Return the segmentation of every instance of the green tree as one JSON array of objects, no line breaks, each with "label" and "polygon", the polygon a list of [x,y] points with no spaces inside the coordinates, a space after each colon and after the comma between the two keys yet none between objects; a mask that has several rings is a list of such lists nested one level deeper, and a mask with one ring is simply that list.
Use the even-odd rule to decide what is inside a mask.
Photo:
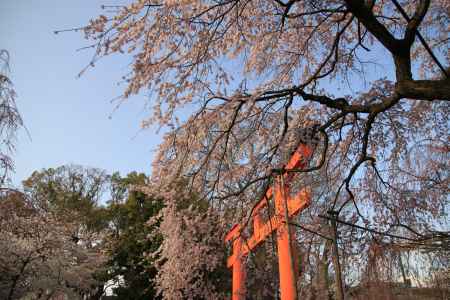
[{"label": "green tree", "polygon": [[158,224],[151,226],[146,225],[149,218],[158,214],[163,205],[161,200],[151,198],[133,187],[148,184],[148,179],[145,174],[133,172],[122,178],[118,173],[114,173],[111,178],[112,198],[107,207],[111,232],[107,240],[108,264],[108,271],[104,274],[106,279],[117,283],[114,292],[119,299],[157,299],[156,292],[153,280],[157,272],[151,261],[146,258],[145,254],[155,251],[161,245],[161,238],[147,238]]},{"label": "green tree", "polygon": [[89,168],[76,165],[65,165],[55,168],[50,168],[33,172],[31,176],[23,182],[24,189],[33,201],[35,206],[39,209],[53,213],[67,222],[78,223],[77,231],[73,233],[74,240],[80,240],[82,235],[97,233],[107,227],[107,221],[104,214],[105,210],[100,204],[109,186],[110,176],[103,170],[95,168]]}]

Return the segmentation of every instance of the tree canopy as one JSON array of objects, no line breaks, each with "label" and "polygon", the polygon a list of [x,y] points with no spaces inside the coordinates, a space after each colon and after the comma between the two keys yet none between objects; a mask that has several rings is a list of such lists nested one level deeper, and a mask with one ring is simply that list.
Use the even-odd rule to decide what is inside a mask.
[{"label": "tree canopy", "polygon": [[158,271],[151,260],[146,260],[146,254],[157,250],[161,243],[161,237],[147,238],[156,228],[146,225],[147,221],[158,214],[162,207],[162,201],[158,199],[153,199],[136,190],[132,190],[132,186],[145,185],[148,180],[145,175],[132,172],[125,177],[121,177],[119,173],[115,173],[111,176],[112,196],[107,206],[107,219],[110,225],[106,247],[108,255],[107,267],[102,277],[105,282],[109,281],[115,285],[113,292],[120,299],[158,299],[155,285],[153,281]]},{"label": "tree canopy", "polygon": [[[126,6],[107,7],[114,13],[93,19],[84,31],[96,50],[92,64],[102,57],[118,52],[129,53],[132,59],[131,69],[123,78],[128,84],[123,97],[149,89],[154,113],[144,124],[158,123],[169,128],[153,164],[153,178],[167,184],[180,176],[189,178],[191,185],[216,207],[241,208],[240,217],[245,215],[248,205],[255,202],[255,195],[271,178],[273,168],[280,166],[299,141],[299,130],[310,126],[318,139],[315,156],[308,171],[326,191],[321,193],[325,206],[339,211],[350,206],[362,219],[366,218],[358,207],[364,203],[376,211],[383,224],[405,224],[414,221],[408,216],[423,215],[422,227],[430,226],[429,217],[443,212],[448,192],[448,102],[450,95],[448,74],[444,67],[449,65],[448,39],[449,11],[448,1],[241,1],[156,1],[138,0]],[[187,107],[192,113],[188,118],[179,116]]]}]

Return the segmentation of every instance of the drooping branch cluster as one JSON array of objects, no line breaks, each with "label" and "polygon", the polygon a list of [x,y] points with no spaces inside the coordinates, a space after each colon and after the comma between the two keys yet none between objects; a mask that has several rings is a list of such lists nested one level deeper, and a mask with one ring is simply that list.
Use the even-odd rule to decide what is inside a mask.
[{"label": "drooping branch cluster", "polygon": [[3,189],[5,182],[8,178],[9,173],[14,169],[14,165],[11,156],[14,149],[16,135],[19,128],[24,126],[23,121],[16,105],[16,94],[12,82],[8,76],[9,70],[9,55],[7,51],[0,49],[0,136],[1,140],[0,149],[0,184]]},{"label": "drooping branch cluster", "polygon": [[[237,210],[236,218],[241,218],[256,200],[260,190],[270,182],[272,169],[282,166],[299,142],[299,131],[314,127],[316,151],[303,181],[320,190],[317,201],[323,209],[335,208],[343,213],[351,202],[361,219],[365,219],[362,207],[374,207],[382,224],[398,223],[419,225],[411,216],[416,208],[429,217],[440,215],[436,208],[442,208],[448,176],[432,152],[423,162],[439,172],[439,184],[431,185],[437,175],[411,165],[409,154],[414,146],[426,151],[435,147],[448,150],[448,101],[450,97],[450,86],[448,77],[439,65],[448,66],[448,40],[447,33],[449,4],[445,1],[243,1],[237,0],[215,1],[139,1],[118,9],[112,17],[100,16],[84,29],[96,49],[94,60],[116,52],[128,52],[133,58],[132,69],[123,79],[129,84],[124,93],[125,98],[144,89],[150,89],[154,115],[144,125],[156,122],[170,127],[153,165],[154,180],[165,184],[184,176],[215,208]],[[426,207],[418,199],[430,185],[434,192],[426,195]],[[182,110],[192,112],[188,118],[179,114]],[[398,203],[403,203],[409,210],[401,210]],[[417,39],[419,32],[425,44]]]}]

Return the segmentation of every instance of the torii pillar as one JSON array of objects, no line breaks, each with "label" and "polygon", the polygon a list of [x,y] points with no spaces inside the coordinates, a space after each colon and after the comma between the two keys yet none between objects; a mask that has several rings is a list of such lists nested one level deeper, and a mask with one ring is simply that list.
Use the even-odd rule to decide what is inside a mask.
[{"label": "torii pillar", "polygon": [[[273,192],[272,187],[268,187],[263,197],[255,206],[251,215],[253,226],[253,235],[246,240],[242,235],[242,226],[239,224],[234,225],[225,237],[225,242],[232,241],[233,254],[228,258],[227,266],[231,268],[233,272],[232,285],[232,300],[245,300],[246,292],[245,281],[246,283],[245,265],[244,261],[247,254],[266,239],[272,232],[276,231],[277,235],[277,242],[279,266],[281,300],[297,300],[296,277],[296,260],[293,255],[291,241],[295,239],[295,232],[290,232],[291,226],[288,222],[289,218],[295,215],[308,206],[311,200],[310,189],[306,188],[301,189],[294,197],[289,196],[290,192],[289,184],[294,177],[294,173],[285,172],[296,169],[304,169],[313,153],[313,149],[309,146],[305,144],[300,144],[284,168],[282,173],[276,178],[275,185],[275,191]],[[263,208],[268,206],[268,200],[274,196],[275,204],[275,215],[270,217],[264,224],[260,213]]]}]

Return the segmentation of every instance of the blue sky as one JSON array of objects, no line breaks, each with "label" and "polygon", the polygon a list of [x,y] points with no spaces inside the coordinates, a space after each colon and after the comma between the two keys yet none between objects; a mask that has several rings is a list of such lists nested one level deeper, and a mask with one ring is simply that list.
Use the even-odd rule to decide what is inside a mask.
[{"label": "blue sky", "polygon": [[79,71],[88,63],[92,53],[88,51],[76,51],[76,49],[89,44],[83,38],[83,34],[73,32],[54,34],[54,30],[76,27],[86,24],[88,20],[102,12],[100,6],[104,4],[116,4],[111,2],[88,0],[66,1],[44,0],[35,1],[21,0],[1,0],[0,5],[0,49],[9,50],[11,59],[11,78],[18,94],[17,102],[30,136],[24,130],[20,131],[15,156],[16,172],[13,176],[13,183],[17,185],[35,170],[72,163],[126,173],[133,170],[150,173],[153,154],[162,137],[153,130],[140,130],[140,122],[150,114],[145,108],[145,96],[137,96],[128,100],[117,111],[111,100],[120,94],[123,87],[116,85],[131,59],[126,56],[108,58],[100,62],[81,77],[77,78]]}]

